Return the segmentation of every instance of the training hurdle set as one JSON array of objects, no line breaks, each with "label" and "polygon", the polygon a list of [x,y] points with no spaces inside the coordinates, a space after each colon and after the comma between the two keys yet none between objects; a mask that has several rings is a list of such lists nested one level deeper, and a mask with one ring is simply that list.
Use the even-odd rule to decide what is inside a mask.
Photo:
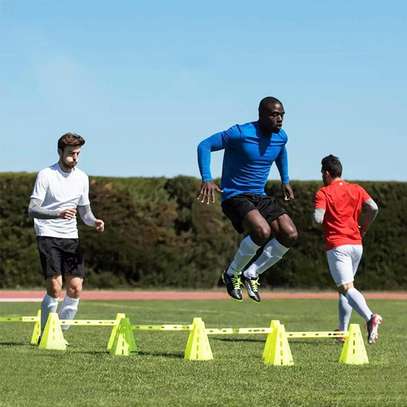
[{"label": "training hurdle set", "polygon": [[338,363],[357,365],[369,363],[359,324],[351,324],[348,331],[302,331],[290,332],[285,330],[285,326],[277,320],[272,320],[269,327],[261,328],[206,328],[204,321],[200,318],[194,318],[191,324],[160,324],[132,325],[124,313],[117,314],[114,320],[60,320],[57,313],[50,313],[40,341],[41,326],[40,328],[41,315],[39,310],[36,316],[6,317],[0,317],[0,322],[23,322],[34,323],[30,344],[37,345],[39,349],[66,351],[67,346],[62,330],[62,326],[67,325],[73,326],[112,327],[107,346],[107,351],[116,356],[127,356],[138,351],[134,333],[142,331],[163,332],[185,331],[189,333],[184,353],[184,360],[205,361],[214,359],[208,336],[217,335],[267,335],[262,356],[265,365],[282,366],[293,366],[294,361],[288,340],[297,339],[311,340],[316,339],[329,339],[344,340]]},{"label": "training hurdle set", "polygon": [[[131,326],[125,318],[118,327],[116,342],[118,347],[112,350],[120,354],[127,355],[131,350],[131,346],[126,345],[126,338],[131,337],[134,342],[132,331],[190,331],[183,357],[188,360],[212,360],[213,356],[209,341],[208,335],[236,335],[267,334],[262,357],[265,365],[282,366],[292,366],[294,363],[288,339],[321,339],[325,338],[338,339],[345,339],[339,359],[339,363],[350,364],[369,364],[367,354],[359,324],[351,324],[348,331],[286,332],[284,326],[277,320],[272,320],[270,326],[266,328],[206,328],[201,318],[194,318],[192,325],[137,325]],[[120,344],[117,339],[121,335]]]},{"label": "training hurdle set", "polygon": [[107,345],[108,351],[112,347],[113,341],[116,335],[116,331],[121,319],[126,317],[124,313],[117,313],[115,320],[60,320],[57,313],[50,313],[43,333],[41,337],[41,310],[39,310],[35,316],[18,316],[0,317],[0,323],[34,323],[33,329],[30,342],[31,345],[38,345],[39,349],[58,350],[66,350],[67,344],[63,336],[62,329],[63,325],[75,326],[102,327],[111,326],[112,330]]}]

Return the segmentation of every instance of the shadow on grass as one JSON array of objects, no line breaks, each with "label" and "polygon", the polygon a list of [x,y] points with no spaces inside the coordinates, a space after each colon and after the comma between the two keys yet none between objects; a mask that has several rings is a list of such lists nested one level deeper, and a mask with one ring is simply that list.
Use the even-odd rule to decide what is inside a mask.
[{"label": "shadow on grass", "polygon": [[[136,352],[131,352],[129,356],[134,357],[143,357],[148,356],[157,357],[161,357],[177,359],[183,359],[184,357],[184,353],[182,352],[151,352],[140,351]],[[99,350],[101,351],[75,351],[71,353],[86,355],[97,356],[103,357],[106,356],[115,356],[110,354],[108,351],[104,350]]]},{"label": "shadow on grass", "polygon": [[99,356],[106,356],[110,355],[108,351],[106,350],[100,349],[102,350],[92,350],[84,351],[76,350],[71,348],[71,353],[84,355]]},{"label": "shadow on grass", "polygon": [[173,358],[178,359],[183,359],[184,357],[184,352],[148,352],[140,351],[136,353],[134,353],[135,355],[144,356],[163,357]]},{"label": "shadow on grass", "polygon": [[[292,340],[288,340],[290,345],[295,344],[306,344],[314,346],[329,345],[333,345],[341,347],[342,345],[329,340],[322,340],[324,339],[317,340],[296,339]],[[216,337],[212,337],[211,340],[221,341],[225,342],[229,342],[256,343],[265,343],[265,339],[240,338],[232,338]]]},{"label": "shadow on grass", "polygon": [[20,346],[31,346],[31,345],[25,342],[0,342],[0,347]]}]

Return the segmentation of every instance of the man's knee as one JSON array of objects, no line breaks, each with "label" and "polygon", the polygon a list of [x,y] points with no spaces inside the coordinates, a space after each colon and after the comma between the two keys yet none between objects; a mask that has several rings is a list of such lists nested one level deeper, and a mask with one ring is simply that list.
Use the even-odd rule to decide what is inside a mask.
[{"label": "man's knee", "polygon": [[79,298],[82,291],[82,281],[80,280],[74,279],[77,281],[71,281],[67,287],[66,291],[68,296],[72,298]]},{"label": "man's knee", "polygon": [[52,278],[47,281],[47,294],[50,296],[54,298],[58,298],[61,296],[62,290],[62,284],[59,278]]},{"label": "man's knee", "polygon": [[298,238],[298,232],[296,228],[294,227],[291,228],[290,227],[286,234],[287,239],[293,244]]},{"label": "man's knee", "polygon": [[297,229],[293,226],[290,225],[285,227],[280,228],[280,232],[278,236],[278,240],[281,241],[282,244],[287,247],[291,247],[297,240],[298,238],[298,234]]},{"label": "man's knee", "polygon": [[261,246],[265,244],[270,240],[271,234],[271,229],[269,225],[267,224],[263,224],[261,225],[256,225],[252,230],[250,234],[252,239],[257,245]]},{"label": "man's knee", "polygon": [[61,296],[62,290],[60,287],[49,287],[47,290],[47,294],[52,297],[55,298],[59,298]]},{"label": "man's knee", "polygon": [[339,293],[346,295],[349,289],[353,288],[353,282],[348,282],[350,283],[345,283],[337,287]]},{"label": "man's knee", "polygon": [[298,238],[298,232],[296,227],[291,219],[287,215],[283,222],[282,223],[281,228],[284,232],[288,240],[289,240],[294,243]]}]

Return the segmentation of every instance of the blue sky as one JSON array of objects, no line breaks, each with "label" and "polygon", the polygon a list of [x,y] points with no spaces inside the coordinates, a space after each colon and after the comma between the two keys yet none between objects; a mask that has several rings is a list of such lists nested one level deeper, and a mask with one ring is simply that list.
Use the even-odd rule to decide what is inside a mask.
[{"label": "blue sky", "polygon": [[[56,1],[0,0],[0,145],[2,153],[0,171],[36,171],[56,161],[56,139],[66,131],[76,131],[87,139],[79,166],[91,175],[134,176],[152,176],[199,175],[196,160],[196,146],[200,140],[231,125],[256,120],[258,100],[267,95],[276,96],[284,102],[286,113],[285,128],[289,137],[289,166],[291,179],[319,179],[320,159],[331,152],[342,158],[345,178],[364,180],[407,180],[405,167],[407,96],[407,4],[402,1],[289,1],[142,1],[60,0]],[[212,173],[220,176],[222,153],[213,154]],[[272,169],[271,178],[278,177],[277,171]]]}]

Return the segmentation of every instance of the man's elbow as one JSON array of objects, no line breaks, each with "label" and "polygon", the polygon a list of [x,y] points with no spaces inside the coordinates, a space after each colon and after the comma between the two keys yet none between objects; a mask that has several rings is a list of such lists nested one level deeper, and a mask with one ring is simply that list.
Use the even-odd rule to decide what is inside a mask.
[{"label": "man's elbow", "polygon": [[325,211],[317,209],[316,209],[313,214],[312,221],[313,219],[314,224],[321,225],[323,224]]},{"label": "man's elbow", "polygon": [[365,202],[365,209],[366,209],[372,213],[376,215],[379,211],[379,208],[376,202],[372,199],[371,199]]}]

